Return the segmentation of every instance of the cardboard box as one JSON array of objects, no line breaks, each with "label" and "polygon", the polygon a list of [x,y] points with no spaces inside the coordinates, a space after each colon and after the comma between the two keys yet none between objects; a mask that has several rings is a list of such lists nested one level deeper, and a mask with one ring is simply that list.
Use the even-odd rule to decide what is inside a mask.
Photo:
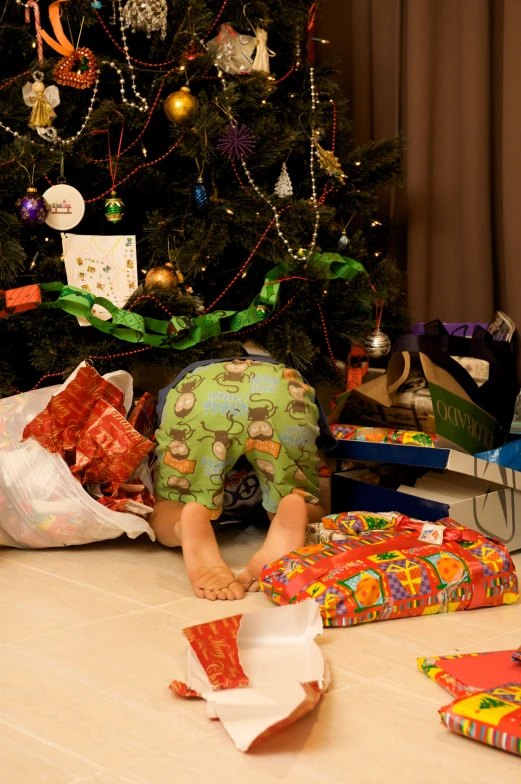
[{"label": "cardboard box", "polygon": [[339,442],[335,451],[329,454],[335,458],[373,464],[393,464],[417,468],[419,477],[426,474],[414,487],[393,490],[364,482],[364,477],[345,471],[333,474],[331,489],[331,508],[333,512],[361,510],[376,512],[398,511],[411,517],[434,522],[447,516],[468,527],[500,541],[512,552],[521,548],[521,472],[514,471],[463,453],[448,449],[429,449],[411,446],[349,442]]}]

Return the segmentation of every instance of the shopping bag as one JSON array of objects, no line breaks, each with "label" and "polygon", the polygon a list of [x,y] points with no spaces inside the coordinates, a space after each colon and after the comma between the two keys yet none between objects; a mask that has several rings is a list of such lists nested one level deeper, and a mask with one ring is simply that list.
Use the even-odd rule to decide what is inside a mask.
[{"label": "shopping bag", "polygon": [[[60,454],[50,452],[32,438],[20,443],[24,429],[77,374],[79,367],[63,385],[27,392],[0,400],[0,545],[24,548],[58,547],[83,544],[117,537],[125,533],[132,539],[145,532],[153,539],[153,531],[143,518],[126,512],[112,511],[92,498],[72,474],[67,464]],[[132,402],[132,380],[130,375],[122,370],[103,376],[123,392],[124,407],[127,412]]]},{"label": "shopping bag", "polygon": [[420,352],[430,358],[434,364],[447,370],[465,391],[474,403],[491,415],[501,424],[504,429],[509,430],[514,412],[516,398],[519,391],[515,361],[511,343],[494,339],[492,335],[480,325],[476,325],[470,338],[448,333],[440,321],[430,323],[424,335],[400,335],[393,345],[393,352],[398,351]]},{"label": "shopping bag", "polygon": [[[328,419],[330,424],[339,423],[373,425],[420,431],[437,435],[439,447],[449,448],[473,454],[491,449],[504,444],[508,433],[495,418],[476,404],[467,390],[469,383],[477,387],[468,374],[455,361],[456,371],[446,369],[421,352],[400,351],[392,354],[386,373],[354,390],[346,392],[339,397],[337,406]],[[419,403],[415,386],[416,380],[424,380],[425,388],[419,390],[424,394]],[[411,382],[411,389],[402,391]],[[460,384],[461,374],[465,376]]]}]

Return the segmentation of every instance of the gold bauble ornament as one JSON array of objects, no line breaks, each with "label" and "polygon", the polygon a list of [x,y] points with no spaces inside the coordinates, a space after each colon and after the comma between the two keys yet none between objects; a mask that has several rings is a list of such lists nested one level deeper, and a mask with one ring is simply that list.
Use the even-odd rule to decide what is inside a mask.
[{"label": "gold bauble ornament", "polygon": [[176,91],[167,96],[164,102],[164,110],[168,119],[176,124],[180,125],[192,120],[198,107],[198,103],[195,97],[191,94],[190,89],[186,86],[182,86],[179,91]]},{"label": "gold bauble ornament", "polygon": [[145,278],[144,288],[147,292],[155,289],[164,292],[172,291],[179,286],[179,277],[173,265],[168,263],[163,266],[155,267],[149,270]]}]

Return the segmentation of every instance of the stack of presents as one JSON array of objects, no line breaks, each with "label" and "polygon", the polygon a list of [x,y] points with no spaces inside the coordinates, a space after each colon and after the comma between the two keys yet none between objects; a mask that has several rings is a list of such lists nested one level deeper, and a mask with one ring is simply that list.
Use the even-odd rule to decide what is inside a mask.
[{"label": "stack of presents", "polygon": [[[337,441],[332,476],[332,514],[309,528],[308,546],[267,567],[262,576],[262,589],[278,604],[298,603],[312,596],[319,605],[324,626],[350,626],[362,623],[511,604],[519,599],[517,576],[510,553],[521,548],[521,440],[515,439],[517,384],[511,344],[513,329],[503,314],[498,314],[491,326],[473,324],[468,337],[457,333],[459,325],[442,325],[437,321],[397,340],[386,371],[364,384],[353,384],[338,400],[331,419]],[[451,694],[455,701],[439,710],[443,722],[454,732],[521,755],[521,651],[419,659],[420,669]],[[351,374],[359,382],[362,373]]]},{"label": "stack of presents", "polygon": [[[213,625],[185,630],[191,646],[187,683],[174,681],[171,689],[185,697],[204,697],[210,717],[221,719],[241,750],[311,710],[328,686],[328,669],[312,638],[324,627],[347,627],[363,623],[514,604],[520,596],[511,552],[521,547],[521,439],[516,439],[518,386],[511,344],[514,328],[508,317],[498,313],[491,325],[423,325],[397,340],[385,371],[362,384],[367,359],[359,352],[352,355],[355,373],[347,372],[348,388],[338,399],[330,420],[337,444],[330,457],[332,514],[309,527],[307,545],[264,567],[260,588],[284,611],[219,620],[219,633],[233,653],[217,684],[207,666],[213,655]],[[153,402],[147,393],[135,404],[130,375],[121,371],[101,378],[91,366],[82,365],[63,387],[38,390],[0,401],[0,545],[20,547],[62,546],[145,533],[154,536],[145,519],[152,506]],[[420,669],[451,694],[453,702],[439,711],[449,730],[521,755],[521,650],[419,659]],[[239,498],[255,503],[259,491],[239,466],[227,481],[226,490],[232,508]],[[257,668],[260,648],[265,661],[300,661],[298,676],[284,688],[273,680],[274,667]]]}]

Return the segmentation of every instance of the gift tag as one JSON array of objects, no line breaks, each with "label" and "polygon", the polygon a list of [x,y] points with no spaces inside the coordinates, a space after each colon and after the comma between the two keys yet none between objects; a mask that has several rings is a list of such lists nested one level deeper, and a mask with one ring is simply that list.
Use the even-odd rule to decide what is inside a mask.
[{"label": "gift tag", "polygon": [[69,230],[79,224],[83,217],[85,212],[85,202],[80,192],[75,188],[64,182],[61,182],[51,187],[45,192],[44,196],[50,207],[48,215],[45,222],[52,228],[61,231]]},{"label": "gift tag", "polygon": [[431,544],[438,545],[442,545],[445,527],[432,523],[425,523],[419,536],[419,540]]}]

